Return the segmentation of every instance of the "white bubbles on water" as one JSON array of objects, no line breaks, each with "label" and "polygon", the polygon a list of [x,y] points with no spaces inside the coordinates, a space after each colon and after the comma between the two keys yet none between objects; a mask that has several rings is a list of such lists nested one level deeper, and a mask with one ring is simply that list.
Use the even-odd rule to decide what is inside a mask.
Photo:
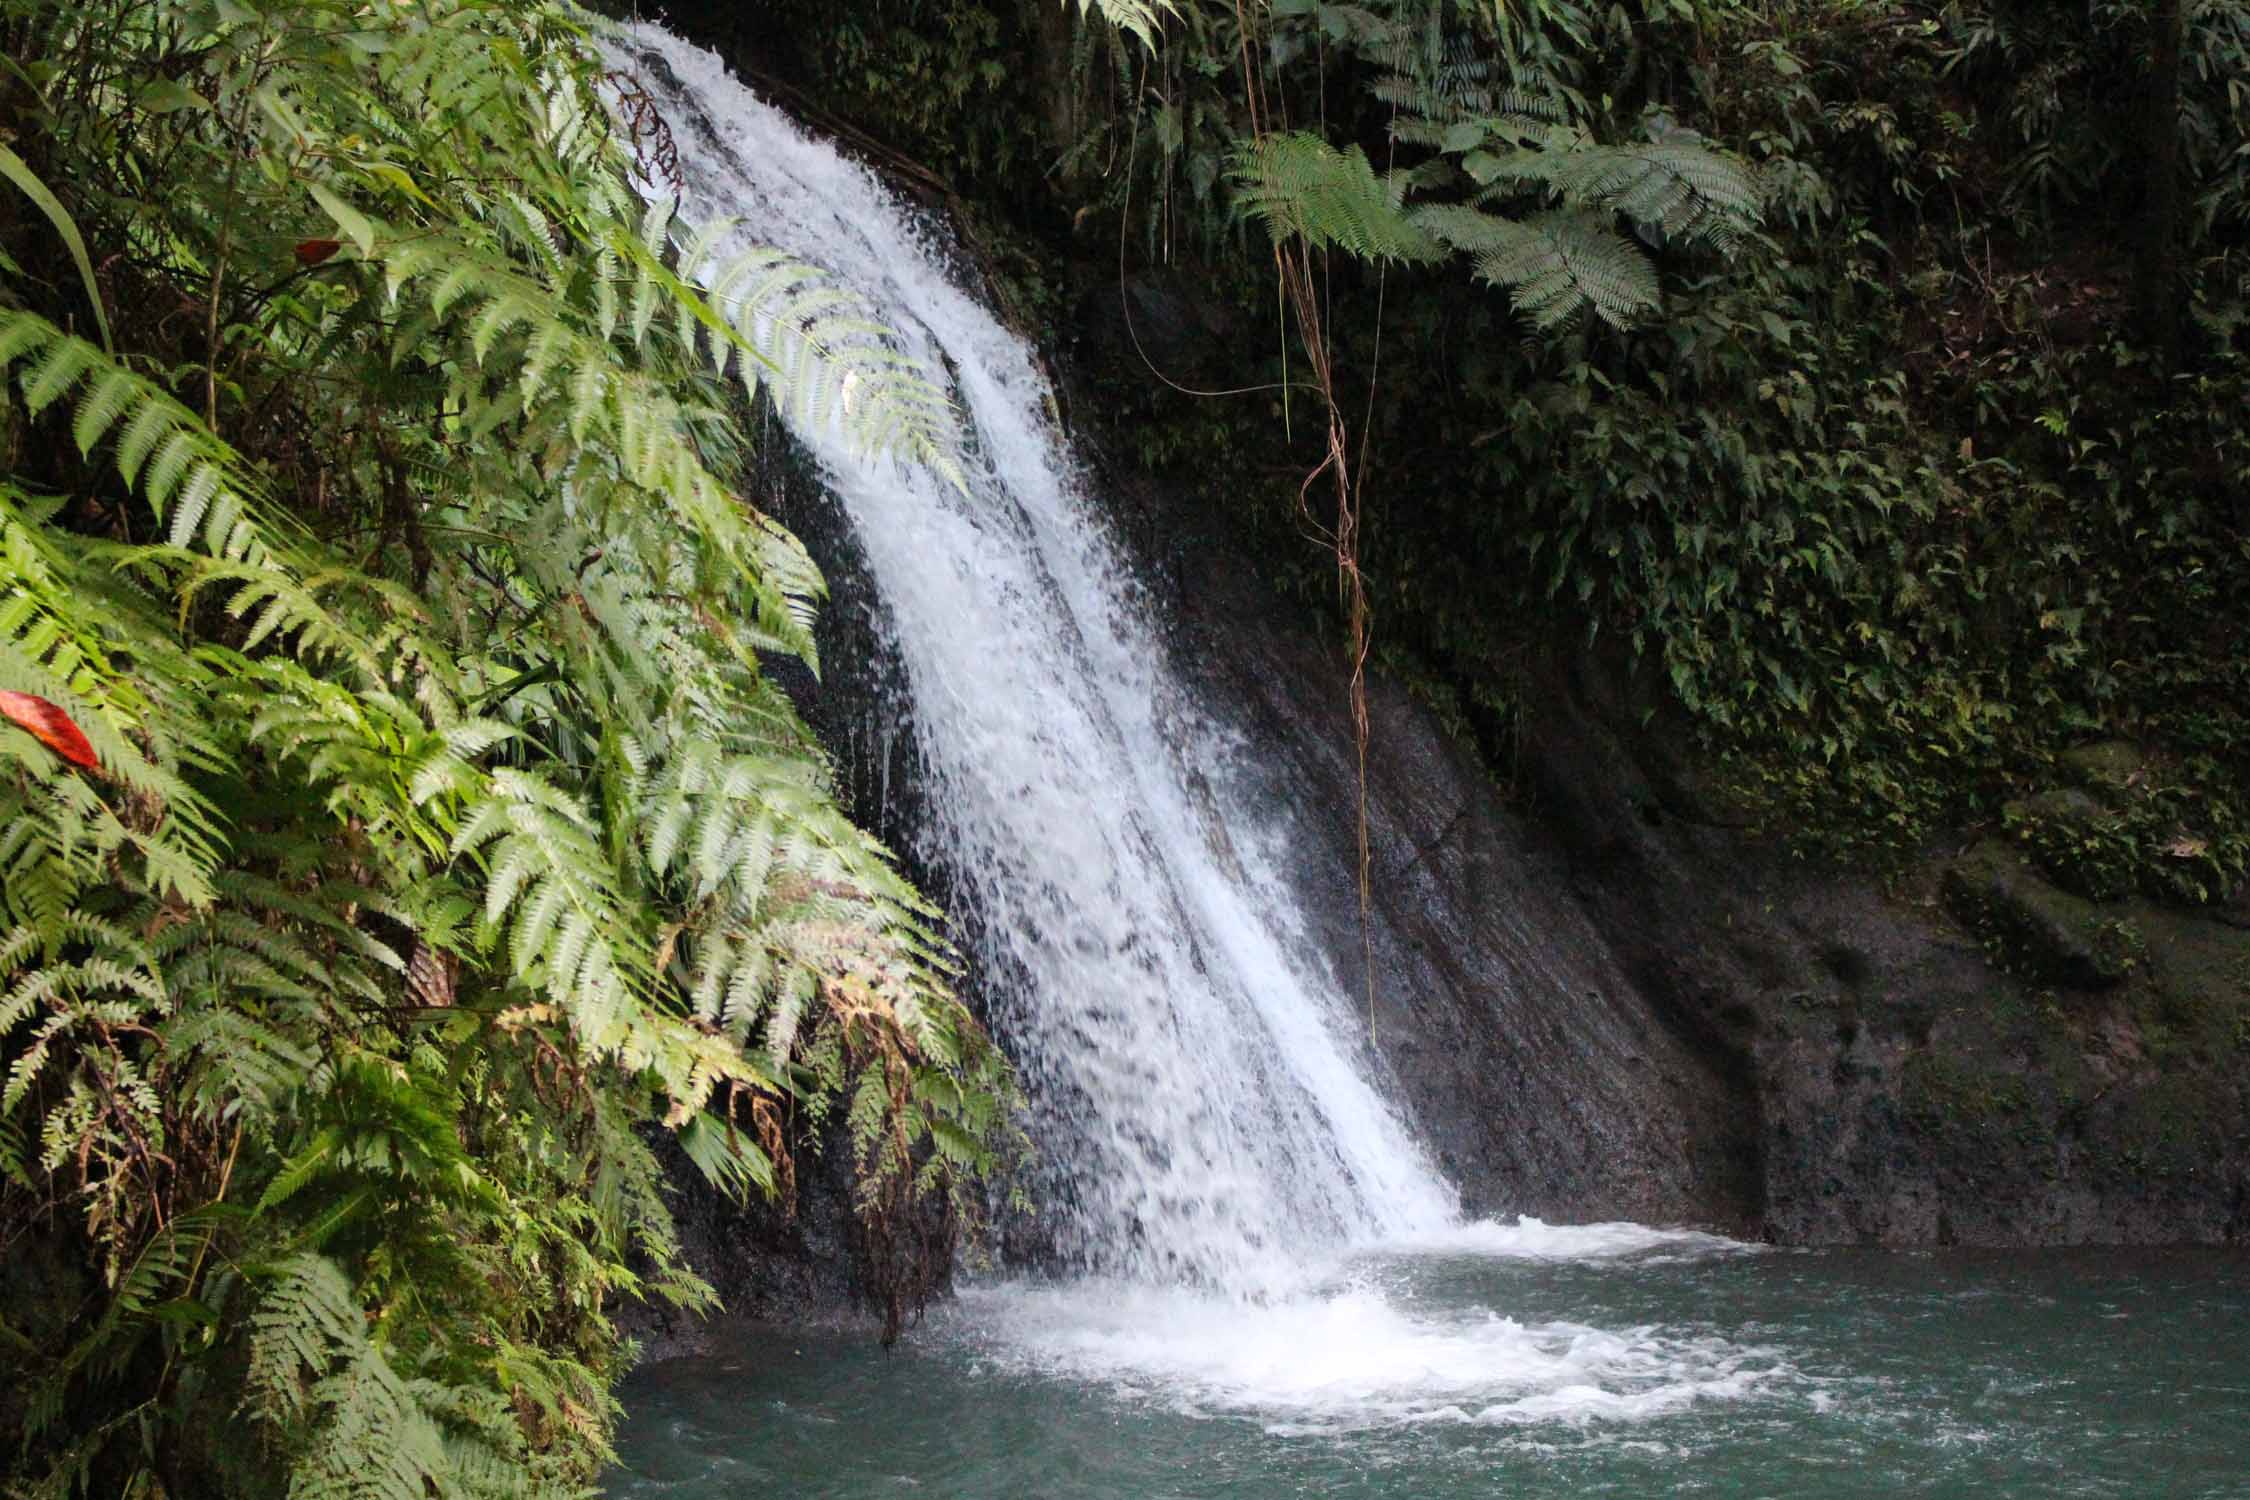
[{"label": "white bubbles on water", "polygon": [[1250,1417],[1278,1435],[1426,1426],[1634,1423],[1670,1414],[1701,1402],[1738,1402],[1794,1382],[1796,1373],[1781,1351],[1698,1330],[1653,1325],[1601,1328],[1565,1320],[1527,1321],[1452,1295],[1424,1298],[1398,1266],[1473,1265],[1479,1258],[1621,1267],[1753,1253],[1753,1248],[1712,1235],[1617,1224],[1559,1226],[1530,1219],[1477,1225],[1402,1242],[1335,1268],[1326,1279],[1284,1296],[1245,1299],[1203,1290],[1094,1279],[972,1287],[945,1321],[942,1335],[970,1346],[984,1371],[1092,1386],[1196,1415]]},{"label": "white bubbles on water", "polygon": [[1390,1251],[1531,1261],[1603,1262],[1629,1260],[1645,1264],[1711,1256],[1756,1254],[1760,1247],[1697,1230],[1657,1228],[1628,1222],[1606,1222],[1577,1225],[1549,1224],[1536,1217],[1522,1216],[1511,1222],[1492,1220],[1460,1223],[1395,1237],[1381,1247]]},{"label": "white bubbles on water", "polygon": [[962,1313],[977,1320],[978,1339],[993,1370],[1098,1385],[1191,1412],[1255,1417],[1277,1431],[1341,1431],[1420,1424],[1525,1424],[1647,1420],[1704,1401],[1741,1401],[1791,1373],[1780,1352],[1716,1337],[1669,1334],[1652,1327],[1606,1329],[1565,1322],[1527,1324],[1489,1310],[1422,1310],[1370,1289],[1251,1305],[1179,1289],[1080,1281],[1063,1288],[966,1295]]}]

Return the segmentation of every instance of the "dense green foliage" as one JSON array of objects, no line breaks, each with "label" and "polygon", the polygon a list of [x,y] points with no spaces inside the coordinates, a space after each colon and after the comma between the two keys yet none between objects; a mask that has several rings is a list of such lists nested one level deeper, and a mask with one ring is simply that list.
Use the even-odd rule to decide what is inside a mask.
[{"label": "dense green foliage", "polygon": [[[1624,642],[1723,762],[1747,812],[1825,847],[1899,851],[2075,775],[2058,757],[2111,738],[2138,746],[2145,764],[2098,835],[2118,885],[2198,903],[2226,896],[2250,870],[2250,449],[2250,5],[2194,0],[2180,7],[2177,97],[2159,95],[2165,5],[1777,0],[1524,0],[1504,6],[1278,0],[1187,8],[1151,62],[1095,37],[1070,93],[1079,135],[1052,180],[1102,298],[1132,262],[1164,264],[1245,334],[1182,382],[1225,389],[1296,382],[1255,218],[1326,249],[1323,321],[1364,464],[1358,556],[1383,645],[1500,749],[1523,659],[1592,639]],[[1300,479],[1325,457],[1279,398],[1212,400],[1168,388],[1129,346],[1101,380],[1104,408],[1143,461],[1230,512],[1277,541],[1304,528]],[[1309,602],[1332,608],[1334,571],[1317,547],[1261,547]],[[1270,126],[1257,134],[1234,58],[1257,56]],[[1578,246],[1531,245],[1528,230],[1567,222]],[[2176,163],[2176,203],[2150,187],[2159,159]],[[1470,248],[1475,279],[1444,263],[1447,246]]]},{"label": "dense green foliage", "polygon": [[2097,39],[2045,16],[2048,49],[1981,81],[1992,17],[1957,8],[1932,19],[1899,7],[1799,5],[1705,18],[1681,104],[1764,159],[1772,243],[1725,272],[1684,277],[1660,326],[1619,346],[1564,348],[1477,376],[1500,435],[1477,446],[1468,475],[1481,492],[1514,496],[1511,545],[1549,595],[1572,596],[1659,661],[1676,695],[1788,806],[1845,836],[1918,837],[1937,821],[1989,815],[2016,789],[2046,780],[2054,753],[2079,740],[2119,735],[2161,750],[2160,775],[2135,791],[2144,883],[2198,900],[2222,894],[2246,874],[2242,634],[2250,619],[2250,563],[2240,498],[2250,477],[2249,375],[2236,339],[2247,268],[2238,164],[2250,113],[2238,85],[2250,41],[2243,7],[2204,7],[2202,38],[2234,49],[2191,100],[2218,115],[2196,127],[2202,220],[2182,230],[2183,293],[2200,332],[2189,363],[2155,368],[2127,311],[2117,247],[2134,232],[2127,163],[2065,156],[2076,196],[2048,181],[2058,161],[2037,121],[2059,113],[2057,56],[2081,61]]},{"label": "dense green foliage", "polygon": [[[0,1319],[9,1494],[426,1496],[577,1493],[606,1452],[620,1298],[711,1299],[679,1263],[652,1141],[668,1127],[703,1171],[736,1192],[788,1193],[791,1152],[836,1119],[855,1145],[862,1230],[894,1319],[916,1287],[885,1276],[885,1238],[917,1214],[959,1209],[1012,1131],[1008,1071],[953,995],[933,912],[832,802],[828,765],[759,659],[811,656],[820,578],[796,541],[733,491],[750,396],[920,461],[949,463],[947,405],[819,272],[645,205],[635,183],[663,177],[663,132],[571,12],[540,0],[99,0],[0,4],[7,209],[0,213],[0,689],[18,695],[0,735]],[[37,698],[82,730],[90,755],[37,713]]]}]

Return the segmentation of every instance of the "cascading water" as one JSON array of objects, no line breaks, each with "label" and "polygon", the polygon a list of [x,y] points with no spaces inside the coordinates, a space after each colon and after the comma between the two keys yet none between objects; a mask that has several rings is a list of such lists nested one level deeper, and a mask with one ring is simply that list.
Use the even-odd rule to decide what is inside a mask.
[{"label": "cascading water", "polygon": [[1007,1038],[1043,1114],[1042,1151],[1063,1157],[1068,1189],[1044,1208],[1067,1256],[1106,1271],[1254,1291],[1277,1290],[1317,1252],[1445,1226],[1455,1198],[1364,1074],[1345,1037],[1351,1014],[1328,976],[1292,952],[1288,899],[1264,856],[1258,822],[1226,795],[1227,740],[1173,681],[1129,567],[1106,536],[1047,412],[1052,398],[1029,348],[954,283],[924,231],[875,178],[738,85],[713,56],[645,25],[628,33],[631,48],[665,63],[689,218],[740,217],[744,235],[823,265],[864,296],[910,354],[953,376],[965,424],[965,493],[933,474],[856,456],[836,432],[804,433],[847,512],[886,608],[907,681],[941,857],[976,910],[987,982],[1014,985]]},{"label": "cascading water", "polygon": [[666,102],[690,219],[739,218],[743,242],[776,246],[824,267],[863,297],[908,353],[951,380],[962,417],[965,484],[859,457],[839,433],[800,432],[848,517],[875,583],[908,690],[933,850],[976,920],[979,971],[1035,1104],[1038,1145],[1052,1172],[1038,1212],[1073,1278],[970,1287],[944,1321],[982,1367],[1136,1390],[1161,1389],[1193,1407],[1243,1407],[1311,1426],[1661,1410],[1758,1387],[1777,1363],[1719,1340],[1513,1321],[1484,1306],[1435,1307],[1414,1290],[1415,1267],[1464,1258],[1498,1264],[1726,1255],[1742,1247],[1708,1237],[1613,1225],[1566,1230],[1460,1222],[1456,1197],[1364,1072],[1343,988],[1301,941],[1269,827],[1229,789],[1230,739],[1166,669],[1164,644],[1127,563],[1105,533],[1049,414],[1053,397],[1029,349],[954,281],[928,230],[874,178],[739,85],[712,54],[643,24],[615,44]]}]

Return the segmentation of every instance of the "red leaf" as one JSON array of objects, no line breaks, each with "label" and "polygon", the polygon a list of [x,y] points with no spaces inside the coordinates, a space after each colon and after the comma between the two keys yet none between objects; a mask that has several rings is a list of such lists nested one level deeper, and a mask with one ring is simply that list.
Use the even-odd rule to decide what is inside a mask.
[{"label": "red leaf", "polygon": [[18,725],[63,759],[84,768],[96,769],[100,764],[91,744],[70,716],[53,703],[39,696],[0,690],[0,714]]},{"label": "red leaf", "polygon": [[310,267],[321,263],[336,254],[341,247],[340,242],[333,239],[314,238],[299,242],[294,249],[295,256],[300,265]]}]

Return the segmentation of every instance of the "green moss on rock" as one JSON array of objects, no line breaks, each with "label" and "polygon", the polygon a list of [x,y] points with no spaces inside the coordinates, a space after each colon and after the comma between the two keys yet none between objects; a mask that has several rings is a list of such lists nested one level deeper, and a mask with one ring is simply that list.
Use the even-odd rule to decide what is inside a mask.
[{"label": "green moss on rock", "polygon": [[1988,839],[1945,868],[1940,888],[1951,913],[1997,947],[1997,956],[2010,969],[2047,982],[2083,990],[2101,990],[2116,984],[2129,970],[2136,949],[2120,923],[2091,902],[2045,883],[2009,846]]},{"label": "green moss on rock", "polygon": [[2149,760],[2139,747],[2127,741],[2111,739],[2082,745],[2059,753],[2057,762],[2076,784],[2113,803],[2129,794],[2146,780]]}]

